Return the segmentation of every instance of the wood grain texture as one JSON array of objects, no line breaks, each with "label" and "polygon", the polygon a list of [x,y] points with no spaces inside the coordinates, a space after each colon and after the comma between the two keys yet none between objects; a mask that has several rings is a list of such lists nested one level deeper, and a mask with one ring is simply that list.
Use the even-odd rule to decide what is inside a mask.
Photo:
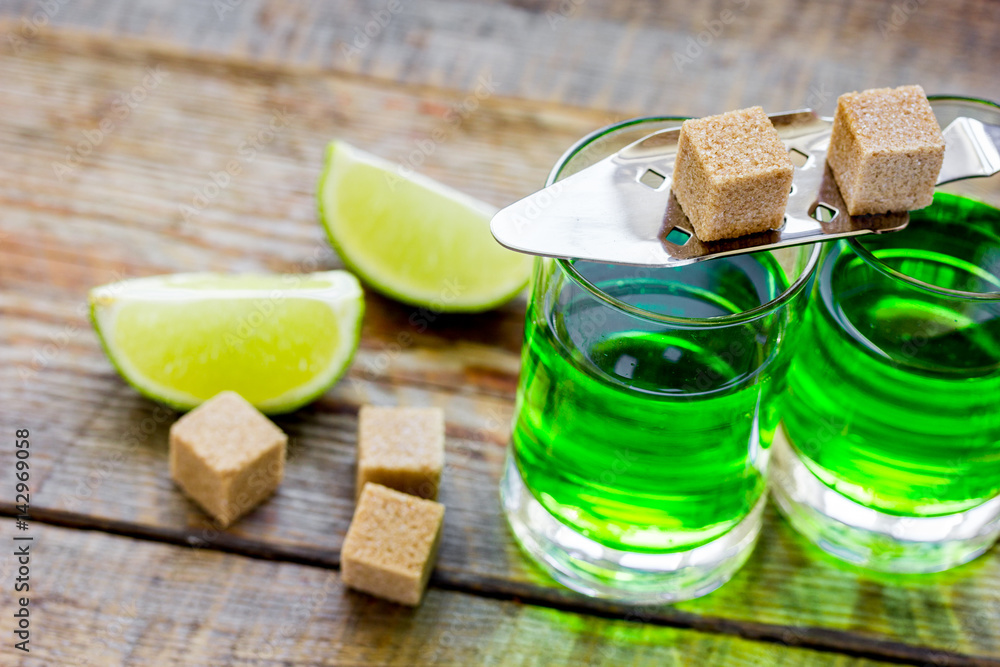
[{"label": "wood grain texture", "polygon": [[[293,440],[285,481],[275,498],[222,534],[171,486],[166,469],[166,432],[175,415],[139,397],[112,372],[86,322],[86,288],[121,277],[196,270],[300,271],[339,266],[317,224],[313,192],[326,140],[336,135],[403,164],[435,127],[445,124],[450,132],[426,157],[419,170],[500,205],[535,188],[557,155],[578,136],[608,120],[604,114],[491,96],[456,126],[445,119],[465,96],[429,88],[388,86],[359,78],[185,57],[154,48],[61,35],[35,37],[19,56],[0,55],[0,235],[0,399],[6,428],[28,426],[33,430],[34,507],[39,517],[52,521],[334,568],[353,507],[353,458],[357,408],[363,403],[441,405],[447,412],[448,461],[441,499],[450,508],[434,586],[666,624],[913,661],[929,655],[943,664],[975,664],[964,655],[1000,659],[1000,557],[995,553],[944,577],[890,579],[844,570],[819,557],[770,515],[764,541],[737,579],[703,600],[640,612],[582,598],[558,587],[524,560],[507,534],[495,492],[508,438],[523,315],[523,299],[480,317],[434,316],[370,294],[361,351],[348,377],[314,405],[278,421]],[[147,67],[168,75],[98,141],[94,133],[148,74]],[[242,171],[189,220],[180,212],[231,159],[241,160]],[[284,107],[292,120],[248,160],[238,150]],[[81,162],[60,180],[52,163],[66,160],[67,150]],[[0,483],[10,486],[6,467]]]},{"label": "wood grain texture", "polygon": [[[287,563],[276,563],[107,535],[35,524],[30,611],[32,638],[28,656],[14,657],[6,643],[0,651],[0,663],[13,666],[152,665],[402,665],[662,665],[666,666],[724,664],[736,667],[760,665],[863,667],[888,664],[859,658],[638,623],[598,618],[449,591],[431,590],[417,610],[401,607],[344,589],[336,571]],[[0,598],[3,609],[12,609],[10,593],[5,586]],[[10,571],[11,557],[0,556],[0,570]],[[9,635],[10,619],[0,623]]]},{"label": "wood grain texture", "polygon": [[828,0],[715,0],[711,2],[582,0],[421,0],[355,0],[335,3],[318,0],[182,0],[165,4],[156,0],[52,0],[57,9],[48,13],[37,0],[8,0],[0,9],[30,35],[20,18],[117,37],[131,37],[166,43],[189,52],[223,55],[257,63],[290,63],[365,75],[395,82],[473,90],[482,76],[495,78],[501,95],[608,110],[626,115],[651,114],[703,115],[758,104],[773,111],[812,106],[831,114],[839,92],[879,86],[921,82],[928,91],[1000,98],[1000,82],[994,74],[1000,51],[994,28],[1000,21],[1000,5],[989,0],[882,3]]}]

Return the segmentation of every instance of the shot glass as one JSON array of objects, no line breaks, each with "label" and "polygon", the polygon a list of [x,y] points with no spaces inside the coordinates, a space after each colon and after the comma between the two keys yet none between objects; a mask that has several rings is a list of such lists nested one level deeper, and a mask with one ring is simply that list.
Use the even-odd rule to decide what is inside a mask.
[{"label": "shot glass", "polygon": [[[527,317],[509,460],[501,486],[502,503],[514,534],[524,550],[558,581],[585,594],[633,603],[671,602],[706,594],[728,580],[749,557],[760,531],[770,448],[779,420],[775,399],[784,392],[786,369],[819,256],[819,247],[807,246],[714,260],[680,268],[647,268],[550,259],[536,259]],[[651,132],[680,125],[682,118],[660,117],[634,120],[605,128],[581,140],[560,159],[547,180],[554,196],[561,196],[558,181]]]},{"label": "shot glass", "polygon": [[[782,412],[783,422],[775,445],[774,496],[781,510],[797,530],[836,558],[876,570],[900,572],[939,572],[982,554],[1000,535],[1000,211],[984,201],[1000,202],[1000,175],[939,187],[932,206],[912,214],[905,231],[838,242],[825,250],[791,368]],[[957,116],[969,116],[1000,125],[1000,107],[990,102],[950,97],[931,97],[931,104],[943,128]]]}]

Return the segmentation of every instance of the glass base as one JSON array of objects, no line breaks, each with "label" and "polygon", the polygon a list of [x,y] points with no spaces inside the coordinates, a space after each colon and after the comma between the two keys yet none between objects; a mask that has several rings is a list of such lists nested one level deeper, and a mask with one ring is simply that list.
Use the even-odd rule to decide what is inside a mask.
[{"label": "glass base", "polygon": [[797,531],[825,551],[841,560],[877,571],[901,573],[925,573],[942,571],[970,561],[988,550],[1000,534],[1000,496],[965,512],[933,517],[913,517],[887,514],[864,506],[823,484],[805,465],[794,450],[782,425],[776,434],[772,447],[771,474],[772,494],[780,511]]},{"label": "glass base", "polygon": [[568,587],[589,596],[636,604],[659,604],[691,599],[711,592],[730,579],[749,557],[760,531],[766,495],[762,497],[749,515],[726,534],[710,543],[686,551],[661,554],[640,553],[617,550],[593,541],[561,522],[539,503],[527,488],[512,456],[508,456],[508,461],[500,489],[502,502],[510,526],[522,548],[558,581]]}]

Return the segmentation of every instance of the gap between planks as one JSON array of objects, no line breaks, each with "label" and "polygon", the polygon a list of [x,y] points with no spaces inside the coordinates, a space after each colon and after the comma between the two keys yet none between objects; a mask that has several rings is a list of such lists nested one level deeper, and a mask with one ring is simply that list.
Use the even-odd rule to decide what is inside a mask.
[{"label": "gap between planks", "polygon": [[[915,664],[948,667],[1000,667],[1000,660],[943,650],[924,648],[899,642],[868,637],[845,631],[811,627],[794,627],[700,615],[664,606],[646,608],[630,606],[599,599],[584,597],[561,588],[542,588],[489,576],[464,576],[460,573],[436,568],[431,579],[431,587],[497,600],[509,601],[613,620],[621,620],[727,636],[734,636],[749,640],[900,664]],[[31,519],[37,522],[65,528],[102,532],[114,535],[190,548],[200,548],[262,560],[286,562],[339,571],[339,553],[328,549],[282,548],[221,532],[210,540],[202,540],[192,530],[153,528],[124,521],[100,519],[76,513],[47,509],[33,509]],[[19,514],[12,504],[0,502],[0,516],[15,517]]]}]

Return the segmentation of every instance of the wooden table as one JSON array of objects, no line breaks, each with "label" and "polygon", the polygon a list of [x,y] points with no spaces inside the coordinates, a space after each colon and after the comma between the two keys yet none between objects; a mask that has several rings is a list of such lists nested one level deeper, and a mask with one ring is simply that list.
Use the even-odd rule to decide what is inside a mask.
[{"label": "wooden table", "polygon": [[[314,192],[325,143],[336,136],[499,205],[537,189],[552,162],[579,136],[609,122],[638,114],[707,114],[758,103],[772,111],[811,106],[829,114],[840,91],[919,81],[930,91],[1000,98],[1000,3],[905,0],[895,3],[735,0],[704,3],[586,0],[280,2],[276,0],[5,1],[0,7],[0,400],[4,438],[0,468],[0,514],[15,516],[12,434],[22,427],[31,431],[31,654],[13,651],[13,519],[3,519],[0,665],[347,664],[872,665],[877,664],[1000,665],[1000,557],[995,550],[972,564],[941,576],[889,577],[849,570],[824,558],[770,512],[762,542],[736,579],[706,598],[671,606],[630,608],[584,598],[563,589],[524,559],[507,532],[496,498],[519,364],[524,299],[477,316],[439,316],[426,327],[413,325],[412,309],[369,292],[361,349],[348,377],[312,405],[277,421],[292,440],[285,481],[274,498],[226,532],[219,532],[171,485],[166,464],[166,433],[176,415],[135,394],[110,367],[86,319],[86,289],[123,277],[183,271],[304,271],[339,267],[316,219]],[[357,410],[364,403],[444,406],[447,416],[447,468],[441,497],[449,509],[440,557],[425,604],[413,611],[344,590],[338,578],[339,549],[353,509],[352,471]],[[242,172],[220,188],[211,184],[232,159]],[[1000,199],[995,179],[986,196]],[[279,130],[261,134],[278,117]]]}]

